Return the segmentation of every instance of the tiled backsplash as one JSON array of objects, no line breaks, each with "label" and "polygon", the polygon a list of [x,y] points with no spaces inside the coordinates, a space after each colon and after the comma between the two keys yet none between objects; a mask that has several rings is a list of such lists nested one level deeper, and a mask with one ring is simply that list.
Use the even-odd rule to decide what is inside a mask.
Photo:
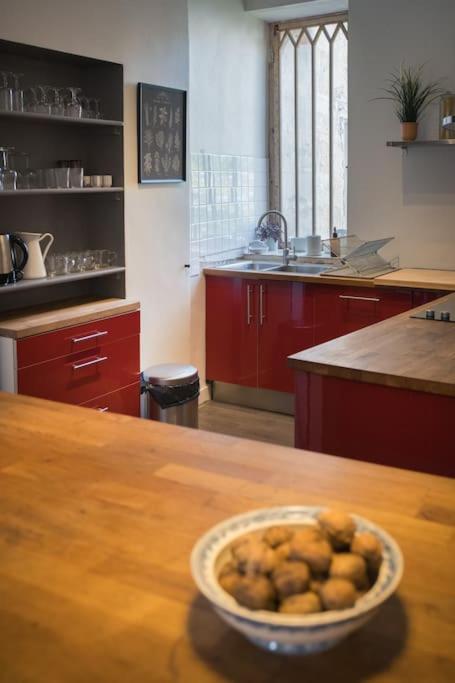
[{"label": "tiled backsplash", "polygon": [[193,273],[197,272],[200,260],[220,254],[220,258],[226,257],[225,252],[234,251],[246,246],[253,239],[257,219],[267,208],[267,159],[241,156],[218,155],[201,153],[191,155],[192,206],[191,211],[190,254]]}]

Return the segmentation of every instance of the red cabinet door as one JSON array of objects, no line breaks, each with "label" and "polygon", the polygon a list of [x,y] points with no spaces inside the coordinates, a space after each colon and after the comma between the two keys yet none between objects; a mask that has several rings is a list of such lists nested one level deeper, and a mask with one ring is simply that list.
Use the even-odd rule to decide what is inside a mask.
[{"label": "red cabinet door", "polygon": [[411,290],[387,289],[360,287],[336,287],[325,285],[314,285],[315,336],[315,343],[319,344],[344,335],[398,314],[412,308],[412,297]]},{"label": "red cabinet door", "polygon": [[18,369],[18,393],[68,403],[79,404],[139,381],[139,334],[109,343],[101,344],[95,349],[75,353]]},{"label": "red cabinet door", "polygon": [[259,387],[269,389],[286,392],[294,392],[294,371],[288,367],[287,359],[289,355],[314,345],[313,309],[313,299],[310,287],[304,283],[269,280],[259,281],[258,292],[258,310],[259,340],[258,349]]},{"label": "red cabinet door", "polygon": [[258,379],[258,347],[257,304],[258,282],[251,279],[228,277],[206,276],[206,375],[208,380],[218,381],[253,387],[257,387]]},{"label": "red cabinet door", "polygon": [[413,307],[423,305],[450,293],[446,291],[428,290],[412,290]]},{"label": "red cabinet door", "polygon": [[83,406],[92,408],[101,412],[110,412],[123,414],[138,417],[140,416],[140,384],[136,382],[128,386],[118,390],[98,397],[82,404]]}]

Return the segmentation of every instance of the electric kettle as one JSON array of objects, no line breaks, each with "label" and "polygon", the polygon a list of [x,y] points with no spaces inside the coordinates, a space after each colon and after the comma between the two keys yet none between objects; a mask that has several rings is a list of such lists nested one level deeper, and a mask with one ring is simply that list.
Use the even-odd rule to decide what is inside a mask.
[{"label": "electric kettle", "polygon": [[0,285],[4,285],[14,283],[23,278],[22,270],[27,263],[28,257],[28,249],[26,244],[17,234],[0,234]]},{"label": "electric kettle", "polygon": [[[19,237],[25,242],[28,248],[29,257],[23,273],[24,279],[32,279],[43,278],[47,276],[47,273],[44,261],[51,246],[54,240],[54,236],[49,233],[44,233],[18,232]],[[41,250],[40,242],[46,238],[50,238],[43,252]]]}]

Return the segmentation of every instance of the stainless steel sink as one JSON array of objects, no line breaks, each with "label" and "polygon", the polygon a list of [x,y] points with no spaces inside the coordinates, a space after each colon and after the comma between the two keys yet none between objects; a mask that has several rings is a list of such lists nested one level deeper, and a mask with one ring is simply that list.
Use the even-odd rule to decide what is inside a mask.
[{"label": "stainless steel sink", "polygon": [[319,274],[328,270],[329,268],[328,266],[324,266],[317,264],[307,263],[305,264],[293,264],[276,267],[274,269],[275,272],[284,272],[302,274]]},{"label": "stainless steel sink", "polygon": [[272,262],[248,261],[241,261],[239,262],[233,263],[221,266],[218,266],[222,269],[241,271],[260,271],[277,270],[277,264]]}]

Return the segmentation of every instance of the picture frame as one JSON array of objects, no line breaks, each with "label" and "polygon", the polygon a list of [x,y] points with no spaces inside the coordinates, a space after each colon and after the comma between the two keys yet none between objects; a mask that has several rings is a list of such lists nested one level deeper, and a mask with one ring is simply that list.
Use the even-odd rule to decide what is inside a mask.
[{"label": "picture frame", "polygon": [[138,184],[177,183],[186,181],[187,109],[187,91],[144,83],[138,83],[137,93],[138,133]]}]

